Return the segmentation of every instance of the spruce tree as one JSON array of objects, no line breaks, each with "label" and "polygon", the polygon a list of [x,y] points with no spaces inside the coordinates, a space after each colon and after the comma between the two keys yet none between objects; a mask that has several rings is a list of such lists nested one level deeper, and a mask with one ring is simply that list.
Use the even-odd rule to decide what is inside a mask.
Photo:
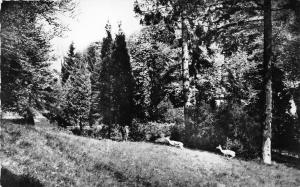
[{"label": "spruce tree", "polygon": [[77,55],[78,56],[74,60],[74,65],[69,73],[68,79],[66,81],[63,87],[62,96],[62,106],[65,118],[71,124],[75,126],[79,126],[82,133],[83,126],[88,124],[89,115],[91,103],[91,90],[90,73],[87,68],[85,61]]},{"label": "spruce tree", "polygon": [[107,36],[103,40],[101,52],[101,56],[102,62],[101,69],[99,77],[99,91],[98,104],[99,110],[103,118],[102,121],[104,124],[108,125],[108,135],[110,138],[111,128],[113,124],[117,124],[123,126],[130,125],[132,120],[133,115],[133,90],[134,84],[130,62],[130,59],[126,45],[125,37],[124,33],[120,30],[116,37],[114,43],[111,35],[111,26],[107,23],[106,28]]},{"label": "spruce tree", "polygon": [[119,24],[119,32],[116,36],[113,47],[113,50],[111,58],[112,67],[113,85],[112,91],[113,97],[113,103],[115,111],[114,112],[114,118],[115,116],[114,122],[122,126],[131,125],[133,114],[133,94],[134,84],[132,72],[128,50],[126,45],[125,36],[121,29],[121,27]]},{"label": "spruce tree", "polygon": [[89,116],[90,126],[94,124],[96,120],[98,120],[100,116],[99,117],[100,112],[98,108],[99,103],[97,99],[99,95],[99,87],[98,80],[99,80],[101,64],[102,62],[100,58],[100,50],[99,52],[100,47],[98,42],[95,42],[90,45],[87,49],[86,53],[85,54],[85,59],[87,63],[89,71],[91,72],[91,77],[90,75],[91,83],[91,108]]},{"label": "spruce tree", "polygon": [[72,42],[69,47],[69,51],[68,52],[67,57],[64,58],[64,61],[61,67],[61,72],[62,84],[63,84],[67,81],[71,71],[72,71],[72,67],[74,66],[75,54],[75,50],[74,43]]},{"label": "spruce tree", "polygon": [[107,35],[103,40],[102,44],[101,53],[101,57],[102,63],[99,76],[98,85],[99,93],[97,101],[99,103],[98,108],[102,116],[102,121],[103,123],[108,125],[109,126],[108,133],[110,137],[110,128],[112,123],[112,110],[113,112],[112,103],[112,92],[111,94],[112,86],[112,77],[111,72],[112,70],[110,66],[111,66],[111,54],[112,46],[113,42],[111,32],[111,26],[108,22],[105,27]]}]

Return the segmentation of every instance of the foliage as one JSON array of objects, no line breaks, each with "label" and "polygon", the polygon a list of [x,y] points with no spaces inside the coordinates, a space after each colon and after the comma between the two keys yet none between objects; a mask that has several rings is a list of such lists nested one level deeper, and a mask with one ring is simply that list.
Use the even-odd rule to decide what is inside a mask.
[{"label": "foliage", "polygon": [[134,98],[135,104],[135,109],[137,117],[141,119],[152,120],[161,120],[157,106],[167,97],[173,101],[171,102],[178,104],[176,100],[180,100],[180,94],[175,90],[181,89],[177,82],[180,77],[179,63],[175,60],[178,59],[178,48],[171,48],[168,44],[160,42],[159,36],[157,33],[160,29],[150,25],[149,27],[145,28],[138,34],[131,37],[129,43],[130,53],[132,61],[131,62],[133,69],[133,74],[135,81],[135,94]]},{"label": "foliage", "polygon": [[99,94],[97,100],[98,104],[98,109],[103,118],[102,119],[102,123],[108,125],[108,131],[110,135],[113,126],[117,124],[121,126],[131,125],[131,123],[133,116],[133,94],[134,84],[132,74],[131,65],[124,33],[123,33],[119,27],[119,32],[116,36],[114,42],[111,36],[111,27],[108,23],[106,26],[107,37],[103,39],[101,51],[101,56],[102,62],[100,71],[99,76],[98,86]]},{"label": "foliage", "polygon": [[101,114],[102,118],[102,122],[105,124],[111,125],[112,123],[112,113],[111,115],[113,105],[112,104],[112,97],[111,99],[112,92],[111,88],[112,82],[111,71],[110,62],[113,42],[111,34],[111,28],[110,24],[107,24],[105,28],[106,30],[107,36],[103,39],[101,51],[101,55],[102,63],[99,76],[98,79],[98,84],[99,94],[97,98],[97,102],[100,103],[97,107]]},{"label": "foliage", "polygon": [[46,3],[36,2],[5,2],[2,4],[1,15],[1,35],[2,43],[1,48],[2,52],[1,61],[1,70],[2,88],[1,97],[4,110],[15,111],[29,119],[30,123],[33,123],[33,111],[34,109],[44,110],[49,103],[55,100],[52,93],[54,88],[55,78],[49,68],[50,64],[49,63],[50,58],[49,54],[50,50],[50,41],[48,34],[40,23],[41,15],[40,9],[45,10],[45,16],[48,17],[49,12],[54,11],[52,6]]},{"label": "foliage", "polygon": [[112,50],[111,59],[111,75],[112,81],[112,92],[113,114],[113,123],[118,124],[122,126],[126,126],[126,125],[130,126],[132,121],[133,115],[133,93],[134,85],[130,60],[124,34],[119,27],[120,31],[116,36]]},{"label": "foliage", "polygon": [[85,61],[86,61],[88,65],[88,69],[91,73],[90,77],[91,83],[91,108],[89,116],[90,126],[92,126],[101,116],[100,117],[100,112],[98,108],[99,104],[100,104],[97,99],[99,96],[100,92],[99,83],[98,81],[100,76],[101,64],[102,63],[100,55],[100,43],[96,42],[89,45],[84,54]]},{"label": "foliage", "polygon": [[255,157],[259,156],[260,152],[261,139],[260,124],[255,121],[252,117],[247,114],[245,107],[237,103],[232,103],[234,104],[224,106],[218,111],[217,118],[218,119],[217,123],[218,127],[222,130],[224,134],[222,142],[224,142],[227,148],[237,151],[239,156],[248,157]]},{"label": "foliage", "polygon": [[84,126],[88,124],[89,115],[91,103],[91,90],[90,73],[87,69],[86,63],[82,57],[75,59],[73,67],[70,67],[70,74],[65,84],[64,84],[62,92],[61,105],[64,115],[68,122],[74,126],[79,126],[81,131]]},{"label": "foliage", "polygon": [[69,51],[68,52],[67,57],[64,58],[64,61],[61,68],[61,73],[62,85],[64,85],[64,84],[68,79],[71,73],[72,69],[75,65],[75,57],[76,59],[75,52],[75,47],[73,42],[72,42],[69,47]]},{"label": "foliage", "polygon": [[174,123],[162,123],[152,122],[142,123],[136,120],[134,120],[130,131],[130,135],[134,141],[150,141],[154,142],[157,139],[162,137],[171,136],[172,130],[175,125]]}]

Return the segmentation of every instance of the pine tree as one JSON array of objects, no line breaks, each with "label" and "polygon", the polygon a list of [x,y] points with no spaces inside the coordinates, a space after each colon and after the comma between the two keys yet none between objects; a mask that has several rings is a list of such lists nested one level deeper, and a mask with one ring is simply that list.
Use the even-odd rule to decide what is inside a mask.
[{"label": "pine tree", "polygon": [[117,124],[122,126],[131,125],[133,114],[133,93],[134,85],[131,67],[130,63],[130,59],[126,45],[125,37],[124,33],[120,30],[116,37],[114,43],[111,36],[111,27],[108,23],[106,26],[107,37],[103,39],[103,42],[101,52],[101,56],[102,62],[101,69],[99,77],[99,83],[98,83],[100,92],[98,97],[99,109],[103,118],[102,121],[104,124],[108,125],[108,133],[110,138],[111,128],[113,124]]},{"label": "pine tree", "polygon": [[69,123],[75,126],[79,126],[82,133],[83,127],[88,124],[90,108],[91,104],[91,91],[90,72],[88,71],[86,63],[83,58],[77,57],[74,60],[75,65],[73,66],[71,71],[69,71],[69,76],[63,87],[62,94],[62,102],[61,106],[62,106],[65,117]]},{"label": "pine tree", "polygon": [[111,32],[111,26],[108,22],[105,27],[107,35],[103,40],[102,44],[101,53],[101,57],[102,63],[99,76],[98,84],[99,94],[97,100],[98,104],[99,102],[98,109],[102,116],[102,121],[103,123],[108,125],[109,127],[108,132],[109,130],[109,137],[110,135],[110,128],[113,123],[112,118],[113,107],[112,102],[113,102],[112,97],[112,76],[111,59],[111,55],[113,42]]},{"label": "pine tree", "polygon": [[124,34],[121,29],[119,25],[119,32],[116,36],[113,47],[111,58],[112,69],[113,83],[112,91],[113,103],[115,110],[113,114],[115,118],[113,122],[118,124],[122,126],[126,126],[126,125],[130,126],[132,121],[133,115],[133,94],[134,84],[131,67],[130,60]]},{"label": "pine tree", "polygon": [[62,65],[61,66],[61,74],[62,84],[65,85],[63,84],[67,81],[71,71],[72,71],[72,67],[76,64],[74,64],[75,56],[75,50],[74,43],[72,42],[69,47],[69,51],[68,52],[67,57],[64,58],[64,61]]},{"label": "pine tree", "polygon": [[100,56],[100,46],[98,42],[95,42],[90,45],[87,49],[86,53],[85,54],[85,59],[87,62],[89,71],[91,72],[91,77],[90,75],[91,83],[91,92],[92,90],[91,97],[91,108],[89,117],[90,125],[91,127],[95,122],[95,121],[99,119],[100,111],[98,110],[98,106],[99,104],[97,100],[98,97],[100,92],[99,88],[98,79],[99,81],[101,66],[102,62]]}]

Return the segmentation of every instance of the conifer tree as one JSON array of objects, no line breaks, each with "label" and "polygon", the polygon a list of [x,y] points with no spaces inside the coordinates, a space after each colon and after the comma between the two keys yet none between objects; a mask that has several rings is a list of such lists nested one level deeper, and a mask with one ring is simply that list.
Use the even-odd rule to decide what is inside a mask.
[{"label": "conifer tree", "polygon": [[38,24],[39,20],[43,17],[40,13],[41,10],[45,10],[45,17],[51,11],[54,13],[50,5],[38,2],[3,2],[1,12],[1,69],[2,89],[1,91],[2,109],[19,113],[30,124],[34,124],[33,118],[35,109],[43,110],[47,104],[51,99],[51,93],[53,90],[53,75],[49,68],[50,64],[49,63],[50,41],[48,35],[49,33],[45,32],[42,25]]},{"label": "conifer tree", "polygon": [[69,47],[69,51],[68,52],[67,57],[64,58],[64,61],[61,67],[61,72],[62,84],[63,84],[67,81],[71,71],[72,71],[72,67],[74,66],[75,54],[75,50],[74,43],[72,42]]},{"label": "conifer tree", "polygon": [[88,124],[89,115],[91,103],[91,90],[90,73],[87,68],[87,66],[82,57],[80,58],[78,54],[74,60],[74,64],[65,83],[63,87],[62,96],[62,106],[65,118],[71,124],[75,126],[79,126],[82,133],[83,127]]},{"label": "conifer tree", "polygon": [[115,116],[114,122],[122,126],[130,125],[132,120],[133,114],[133,94],[134,84],[132,72],[128,50],[126,45],[125,36],[121,29],[121,25],[119,25],[119,32],[116,36],[113,47],[111,59],[112,66],[113,86],[112,90],[113,98],[113,103],[115,111],[114,112],[114,118]]},{"label": "conifer tree", "polygon": [[85,59],[87,63],[89,71],[91,72],[91,77],[90,75],[91,83],[91,108],[89,116],[90,126],[92,126],[99,118],[100,113],[98,109],[99,101],[98,103],[97,99],[99,95],[99,86],[98,82],[100,74],[101,66],[100,50],[100,46],[98,42],[95,42],[90,45],[87,49],[86,53],[85,54]]},{"label": "conifer tree", "polygon": [[111,26],[108,22],[105,27],[107,36],[103,39],[101,51],[101,57],[102,63],[100,71],[98,83],[99,95],[97,101],[99,103],[98,108],[102,116],[102,121],[103,123],[108,125],[109,126],[108,133],[110,137],[110,128],[113,122],[112,119],[112,114],[113,110],[112,99],[112,78],[111,71],[112,73],[111,64],[111,53],[113,42],[111,32]]}]

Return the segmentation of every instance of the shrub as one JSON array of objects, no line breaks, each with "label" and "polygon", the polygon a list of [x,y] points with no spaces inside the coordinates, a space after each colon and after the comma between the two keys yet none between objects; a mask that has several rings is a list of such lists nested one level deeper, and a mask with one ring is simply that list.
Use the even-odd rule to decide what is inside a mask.
[{"label": "shrub", "polygon": [[282,114],[279,119],[279,117],[275,116],[273,120],[272,133],[272,148],[277,149],[281,151],[283,150],[287,151],[296,152],[300,153],[300,127],[298,122],[297,119],[286,113]]},{"label": "shrub", "polygon": [[250,116],[243,105],[235,103],[228,103],[221,106],[217,110],[213,110],[210,104],[203,102],[197,104],[197,108],[192,111],[194,115],[193,121],[188,128],[188,131],[183,129],[185,127],[181,127],[181,130],[178,130],[179,126],[174,127],[173,133],[176,138],[183,136],[184,144],[188,147],[209,150],[214,151],[219,144],[228,149],[236,151],[239,156],[248,157],[255,157],[260,154],[261,132],[261,125]]},{"label": "shrub", "polygon": [[133,140],[138,141],[154,141],[159,138],[167,136],[171,136],[171,134],[172,128],[176,125],[173,123],[160,123],[156,122],[140,123],[136,120],[135,119],[130,130],[130,136]]},{"label": "shrub", "polygon": [[111,131],[110,138],[113,140],[118,141],[122,141],[123,139],[122,133],[121,130],[121,126],[117,124],[113,124],[111,127]]},{"label": "shrub", "polygon": [[145,125],[145,130],[146,140],[149,141],[154,141],[159,138],[169,136],[171,135],[171,128],[176,124],[172,123],[162,123],[152,122],[148,122],[146,126]]},{"label": "shrub", "polygon": [[219,109],[217,116],[217,121],[216,123],[218,127],[224,134],[226,138],[223,144],[226,147],[235,151],[241,156],[246,157],[256,157],[260,154],[261,136],[261,127],[260,123],[256,121],[250,116],[248,114],[244,107],[236,103],[230,105],[226,105]]},{"label": "shrub", "polygon": [[215,150],[216,145],[220,144],[224,139],[224,135],[223,134],[222,129],[218,129],[218,127],[216,124],[216,117],[215,113],[211,108],[210,104],[208,104],[204,102],[198,104],[197,108],[192,111],[191,111],[194,115],[193,121],[188,128],[188,131],[185,131],[185,135],[184,141],[185,145],[192,148],[196,148],[210,150]]},{"label": "shrub", "polygon": [[141,122],[136,119],[134,119],[131,126],[129,134],[129,136],[132,140],[137,141],[142,141],[146,140],[145,128],[145,124]]}]

